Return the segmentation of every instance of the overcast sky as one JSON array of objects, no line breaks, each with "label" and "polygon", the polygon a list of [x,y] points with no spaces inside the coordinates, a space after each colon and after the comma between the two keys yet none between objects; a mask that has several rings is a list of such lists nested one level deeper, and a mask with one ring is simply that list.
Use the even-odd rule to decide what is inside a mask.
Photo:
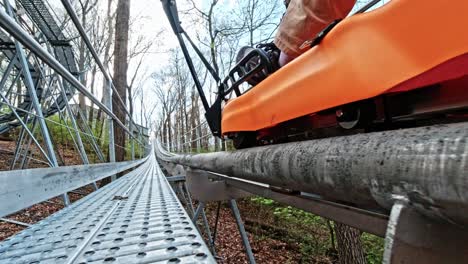
[{"label": "overcast sky", "polygon": [[[136,28],[138,28],[140,34],[144,34],[149,37],[155,37],[162,30],[166,30],[155,39],[158,44],[153,47],[149,53],[145,55],[145,59],[142,67],[142,71],[148,73],[142,78],[146,78],[146,82],[143,84],[143,88],[146,95],[145,97],[146,105],[149,106],[154,104],[156,99],[151,90],[154,82],[150,79],[150,74],[157,71],[168,64],[169,55],[166,51],[179,48],[178,42],[172,30],[164,12],[160,0],[131,0],[131,17],[142,17],[141,21]],[[182,7],[184,1],[178,1],[177,5]],[[139,111],[140,107],[139,105],[135,105],[136,110]],[[128,72],[134,72],[131,67]],[[202,2],[198,0],[194,2]],[[134,66],[136,65],[130,65],[130,67]]]}]

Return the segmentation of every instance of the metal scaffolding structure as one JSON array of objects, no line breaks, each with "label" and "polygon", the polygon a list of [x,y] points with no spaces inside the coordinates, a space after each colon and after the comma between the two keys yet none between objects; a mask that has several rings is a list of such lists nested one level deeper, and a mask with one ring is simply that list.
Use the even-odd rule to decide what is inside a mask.
[{"label": "metal scaffolding structure", "polygon": [[[5,0],[3,4],[4,10],[0,10],[0,39],[2,44],[0,48],[2,58],[1,62],[2,72],[0,87],[1,104],[0,113],[0,134],[5,134],[15,129],[18,133],[15,155],[10,169],[27,168],[33,146],[42,154],[38,158],[53,167],[66,164],[54,143],[59,139],[51,137],[50,126],[60,127],[70,136],[75,150],[85,165],[90,163],[89,155],[104,163],[106,151],[111,161],[115,161],[114,154],[115,148],[123,148],[127,146],[116,146],[113,141],[113,123],[123,128],[131,140],[132,158],[134,158],[134,144],[138,143],[138,148],[141,156],[145,149],[143,130],[136,136],[130,132],[131,126],[137,127],[129,113],[124,102],[120,98],[120,107],[126,112],[130,129],[114,115],[111,109],[112,80],[96,53],[82,27],[77,20],[77,16],[68,1],[62,1],[75,26],[77,31],[91,53],[95,62],[99,67],[109,89],[104,95],[102,100],[95,94],[91,93],[83,84],[82,80],[87,72],[79,72],[74,52],[76,44],[66,32],[46,3],[42,0],[25,0],[17,1],[17,6],[12,7],[10,2]],[[91,101],[96,110],[107,115],[107,128],[109,135],[105,138],[106,142],[92,131],[97,123],[89,122],[87,116],[80,107],[71,108],[70,103],[78,104],[76,98],[79,93]],[[90,146],[87,153],[85,145]],[[65,194],[64,199],[68,202]]]},{"label": "metal scaffolding structure", "polygon": [[[116,117],[110,108],[111,98],[99,99],[97,95],[90,92],[80,81],[87,72],[78,72],[74,52],[74,42],[64,35],[64,30],[57,23],[43,0],[27,0],[18,2],[26,12],[29,24],[24,25],[17,22],[22,22],[27,18],[17,18],[8,1],[4,1],[6,12],[0,9],[0,22],[3,30],[0,35],[6,48],[1,50],[10,63],[3,75],[2,84],[11,83],[16,84],[9,79],[16,77],[16,81],[23,81],[25,86],[32,91],[27,90],[24,97],[19,97],[17,92],[12,101],[12,106],[20,116],[27,116],[31,110],[36,110],[37,114],[32,113],[39,121],[65,110],[77,92],[82,94],[97,107],[127,132],[129,137],[134,139],[138,144],[142,144],[141,139],[134,137],[127,126]],[[72,19],[80,36],[85,42],[108,86],[109,90],[115,91],[111,78],[90,42],[83,28],[77,20],[77,16],[67,0],[63,0],[67,12]],[[13,126],[19,123],[13,113],[1,117],[2,128],[1,132],[5,132]],[[125,104],[116,92],[120,107],[127,115],[129,125],[136,125]],[[10,98],[12,91],[11,87],[7,90],[2,88],[5,97]],[[33,65],[20,64],[23,58],[37,63]],[[40,34],[30,35],[27,29],[40,32]],[[82,135],[89,131],[83,128],[78,128]],[[74,117],[84,113],[73,113]],[[107,96],[110,97],[112,91],[108,91]],[[101,102],[106,100],[107,106]],[[37,102],[33,99],[37,96]],[[11,37],[5,33],[10,33]],[[17,71],[15,75],[12,71]],[[40,107],[41,111],[37,111]]]}]

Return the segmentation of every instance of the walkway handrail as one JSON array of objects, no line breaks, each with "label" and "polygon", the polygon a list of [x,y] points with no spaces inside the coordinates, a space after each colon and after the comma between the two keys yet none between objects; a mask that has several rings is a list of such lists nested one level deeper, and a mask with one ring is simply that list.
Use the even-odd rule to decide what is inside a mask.
[{"label": "walkway handrail", "polygon": [[119,162],[98,164],[69,166],[50,168],[29,169],[12,171],[4,171],[0,172],[0,200],[5,201],[0,204],[0,217],[2,217],[64,193],[81,187],[118,173],[138,166],[149,158],[146,158],[134,161]]}]

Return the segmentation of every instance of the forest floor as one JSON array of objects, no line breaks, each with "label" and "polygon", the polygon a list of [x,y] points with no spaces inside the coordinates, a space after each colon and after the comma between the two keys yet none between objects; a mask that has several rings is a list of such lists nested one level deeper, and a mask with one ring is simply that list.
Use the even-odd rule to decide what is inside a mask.
[{"label": "forest floor", "polygon": [[[327,252],[327,247],[326,243],[329,235],[325,229],[315,230],[311,233],[316,240],[312,246],[315,252],[306,249],[303,244],[304,239],[300,238],[295,230],[299,231],[299,228],[282,226],[281,221],[278,216],[274,214],[275,210],[269,206],[251,200],[247,198],[242,200],[238,201],[238,206],[241,213],[253,252],[257,263],[336,263],[336,256],[332,250]],[[216,248],[219,263],[248,263],[247,258],[235,220],[227,204],[222,204],[221,207],[216,242]],[[215,223],[217,203],[207,205],[207,217],[212,229]],[[315,245],[319,245],[324,250],[316,250]]]},{"label": "forest floor", "polygon": [[[283,206],[271,200],[258,197],[241,199],[238,204],[257,263],[336,263],[337,259],[334,238],[331,234],[332,225],[322,218],[287,206]],[[227,204],[221,204],[220,209],[216,241],[217,259],[219,263],[248,263],[247,259],[235,221]],[[7,218],[29,224],[33,224],[62,209],[63,205],[59,196],[8,216]],[[363,241],[369,263],[380,263],[383,249],[383,240],[367,234],[363,234]],[[0,141],[0,170],[8,170],[13,156],[15,141]],[[0,242],[26,228],[25,226],[0,221]],[[78,189],[69,194],[71,202],[75,202],[93,191],[93,187],[89,185]],[[206,208],[206,212],[210,226],[213,230],[215,223],[217,208],[217,203],[209,203]],[[80,162],[73,152],[62,149],[62,156],[66,165],[80,164]],[[47,165],[31,159],[29,167],[44,167]],[[37,152],[33,156],[40,157]]]},{"label": "forest floor", "polygon": [[[268,199],[257,197],[239,199],[238,204],[252,248],[257,263],[338,263],[335,237],[333,223],[323,218],[289,206],[285,206]],[[228,205],[224,202],[221,206],[216,242],[217,255],[219,263],[248,263],[235,220]],[[361,237],[368,264],[382,263],[383,249],[384,240],[378,237],[363,232]],[[206,211],[211,230],[215,225],[217,203],[209,203]],[[199,226],[203,229],[200,221]]]}]

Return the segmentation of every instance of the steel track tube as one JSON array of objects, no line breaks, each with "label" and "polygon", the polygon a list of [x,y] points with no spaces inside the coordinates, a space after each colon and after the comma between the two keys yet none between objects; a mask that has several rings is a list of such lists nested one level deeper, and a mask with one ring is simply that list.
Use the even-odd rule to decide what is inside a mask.
[{"label": "steel track tube", "polygon": [[254,264],[256,263],[248,237],[243,223],[240,214],[237,204],[235,200],[229,200],[229,203],[233,214],[236,221],[243,244],[247,254],[248,258],[250,264]]},{"label": "steel track tube", "polygon": [[457,123],[361,134],[252,148],[244,150],[192,155],[170,155],[158,150],[158,159],[183,165],[196,169],[204,170],[291,190],[316,194],[330,201],[341,201],[361,209],[390,210],[394,202],[391,196],[398,195],[409,197],[410,202],[419,206],[424,213],[448,221],[468,226],[468,184],[468,122]]}]

